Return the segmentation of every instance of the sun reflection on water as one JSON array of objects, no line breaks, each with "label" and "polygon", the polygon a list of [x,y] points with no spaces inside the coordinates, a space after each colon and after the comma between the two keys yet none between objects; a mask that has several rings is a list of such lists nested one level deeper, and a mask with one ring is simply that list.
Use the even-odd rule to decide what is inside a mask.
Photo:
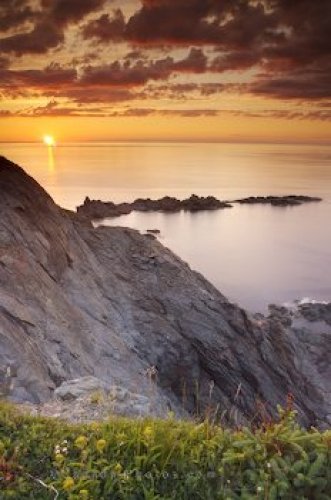
[{"label": "sun reflection on water", "polygon": [[55,162],[54,147],[51,145],[49,145],[48,148],[48,170],[50,174],[53,174],[55,171]]}]

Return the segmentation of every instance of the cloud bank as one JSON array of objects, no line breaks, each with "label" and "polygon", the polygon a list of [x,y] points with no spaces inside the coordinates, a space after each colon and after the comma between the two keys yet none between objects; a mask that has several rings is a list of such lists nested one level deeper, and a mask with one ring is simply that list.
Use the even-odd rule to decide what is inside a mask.
[{"label": "cloud bank", "polygon": [[[36,108],[35,115],[63,112],[89,115],[98,111],[97,104],[133,103],[131,110],[125,112],[136,116],[155,112],[151,105],[141,106],[142,101],[162,99],[192,101],[191,109],[183,110],[187,116],[200,116],[193,101],[213,99],[220,94],[232,92],[257,98],[303,102],[316,107],[303,115],[326,120],[330,115],[324,110],[331,97],[331,2],[327,0],[139,0],[80,0],[76,2],[65,0],[0,0],[0,95],[2,103],[19,98],[46,98],[49,104]],[[204,107],[205,115],[219,112],[213,101],[214,108]],[[3,109],[2,116],[8,116],[7,110]],[[292,119],[296,114],[286,113]]]}]

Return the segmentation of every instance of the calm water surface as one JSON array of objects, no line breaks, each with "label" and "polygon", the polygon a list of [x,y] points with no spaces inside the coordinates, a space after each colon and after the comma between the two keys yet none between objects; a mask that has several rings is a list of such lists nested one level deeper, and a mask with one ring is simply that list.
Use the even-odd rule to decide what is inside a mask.
[{"label": "calm water surface", "polygon": [[172,195],[182,198],[194,193],[201,195],[214,195],[221,199],[231,199],[248,195],[287,194],[304,194],[321,196],[324,202],[297,207],[241,206],[215,212],[167,214],[157,213],[146,214],[135,213],[105,222],[114,225],[128,226],[141,230],[156,228],[161,230],[160,240],[204,275],[231,299],[252,310],[262,310],[271,302],[281,303],[306,297],[319,300],[331,300],[331,146],[321,146],[241,144],[175,144],[94,143],[90,144],[70,144],[58,146],[52,151],[42,145],[28,144],[0,144],[1,153],[23,166],[53,197],[58,204],[71,209],[82,202],[86,195],[108,201],[131,201],[138,197],[158,197]]}]

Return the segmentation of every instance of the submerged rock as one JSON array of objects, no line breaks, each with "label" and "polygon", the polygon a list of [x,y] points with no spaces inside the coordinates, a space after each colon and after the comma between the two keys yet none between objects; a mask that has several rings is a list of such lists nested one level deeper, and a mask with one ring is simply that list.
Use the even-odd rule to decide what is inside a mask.
[{"label": "submerged rock", "polygon": [[[139,395],[140,404],[151,414],[165,416],[170,409],[178,415],[203,413],[213,408],[227,421],[235,424],[246,423],[258,418],[258,407],[263,406],[266,415],[275,416],[277,404],[284,404],[289,392],[293,395],[301,422],[306,425],[328,426],[331,422],[330,365],[330,329],[328,308],[320,310],[317,321],[308,307],[296,307],[289,312],[291,321],[283,321],[285,310],[266,317],[254,317],[228,300],[204,278],[155,239],[150,239],[134,230],[116,227],[94,227],[78,215],[62,210],[37,183],[20,168],[4,158],[0,158],[0,367],[16,366],[10,385],[9,397],[14,401],[67,406],[68,402],[54,399],[54,392],[66,382],[83,377],[94,377],[107,387],[117,386],[126,393]],[[83,394],[73,401],[79,406],[79,399],[89,397]],[[130,411],[126,402],[122,408],[125,413]]]}]

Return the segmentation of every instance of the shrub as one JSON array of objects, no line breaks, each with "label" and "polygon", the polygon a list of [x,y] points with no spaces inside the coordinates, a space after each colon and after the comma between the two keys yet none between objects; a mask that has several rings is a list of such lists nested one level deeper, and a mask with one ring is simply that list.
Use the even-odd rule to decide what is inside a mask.
[{"label": "shrub", "polygon": [[103,423],[70,425],[58,420],[23,415],[10,405],[0,402],[0,498],[27,499],[144,499],[148,500],[193,499],[330,499],[331,485],[331,431],[320,432],[315,429],[306,430],[299,427],[295,420],[293,412],[280,410],[279,421],[262,426],[254,431],[248,428],[232,430],[205,422],[198,424],[191,422],[178,421],[170,417],[164,420],[137,420],[114,417]]}]

